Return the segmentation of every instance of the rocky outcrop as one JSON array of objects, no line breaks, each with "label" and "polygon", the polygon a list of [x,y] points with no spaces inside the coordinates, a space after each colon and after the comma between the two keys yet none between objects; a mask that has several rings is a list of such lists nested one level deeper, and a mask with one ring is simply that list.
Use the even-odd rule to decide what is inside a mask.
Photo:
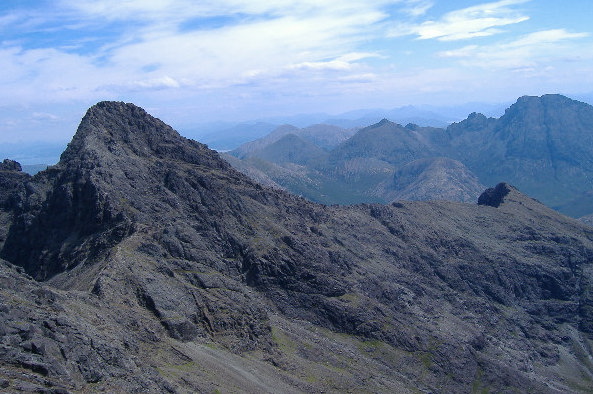
[{"label": "rocky outcrop", "polygon": [[24,183],[29,179],[29,175],[22,172],[21,166],[18,162],[6,159],[0,164],[0,207],[1,207],[9,211],[15,209],[20,196],[24,191]]},{"label": "rocky outcrop", "polygon": [[295,392],[362,390],[400,392],[509,391],[584,392],[593,374],[590,366],[593,304],[589,286],[593,257],[593,229],[558,214],[511,187],[502,198],[490,197],[485,205],[445,202],[399,202],[389,205],[321,206],[281,191],[264,188],[231,168],[217,153],[180,135],[133,104],[103,102],[89,109],[59,164],[31,178],[27,177],[14,188],[15,204],[0,208],[8,229],[0,263],[0,382],[7,390],[138,391],[202,391]]},{"label": "rocky outcrop", "polygon": [[4,159],[2,163],[0,163],[0,171],[15,171],[17,172],[22,171],[22,167],[21,167],[20,163],[17,162],[9,159]]},{"label": "rocky outcrop", "polygon": [[497,208],[503,203],[504,199],[511,191],[511,186],[505,183],[501,183],[493,188],[489,188],[481,194],[478,200],[478,205],[486,205]]}]

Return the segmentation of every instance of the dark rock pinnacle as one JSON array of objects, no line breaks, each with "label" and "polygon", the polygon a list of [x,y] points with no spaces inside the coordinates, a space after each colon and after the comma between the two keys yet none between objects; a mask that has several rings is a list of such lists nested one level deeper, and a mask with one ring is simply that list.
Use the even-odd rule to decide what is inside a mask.
[{"label": "dark rock pinnacle", "polygon": [[485,205],[493,207],[498,207],[504,202],[504,198],[513,190],[512,186],[511,186],[506,183],[500,183],[493,188],[489,188],[480,195],[478,199],[478,205]]},{"label": "dark rock pinnacle", "polygon": [[13,160],[8,159],[4,159],[2,163],[0,163],[0,171],[15,171],[19,172],[22,171],[22,167],[21,167],[20,163],[17,162]]}]

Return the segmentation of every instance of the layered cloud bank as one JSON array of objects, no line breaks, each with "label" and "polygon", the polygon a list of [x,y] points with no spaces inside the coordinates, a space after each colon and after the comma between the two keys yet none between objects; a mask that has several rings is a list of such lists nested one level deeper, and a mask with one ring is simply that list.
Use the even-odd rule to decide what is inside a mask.
[{"label": "layered cloud bank", "polygon": [[[141,1],[66,1],[41,2],[33,6],[0,5],[0,27],[4,38],[0,45],[0,66],[4,71],[0,77],[0,130],[4,141],[26,138],[68,138],[64,134],[77,119],[65,119],[61,112],[81,113],[84,107],[100,98],[140,102],[160,115],[184,125],[205,120],[252,117],[322,110],[332,112],[377,105],[395,106],[413,103],[439,104],[452,102],[509,100],[520,95],[554,92],[579,93],[591,82],[593,41],[583,16],[591,5],[579,0],[557,12],[558,5],[524,0],[506,0],[458,5],[453,2],[417,0],[343,1],[252,1],[230,0],[199,3],[181,0]],[[33,113],[48,113],[56,128],[42,128]]]}]

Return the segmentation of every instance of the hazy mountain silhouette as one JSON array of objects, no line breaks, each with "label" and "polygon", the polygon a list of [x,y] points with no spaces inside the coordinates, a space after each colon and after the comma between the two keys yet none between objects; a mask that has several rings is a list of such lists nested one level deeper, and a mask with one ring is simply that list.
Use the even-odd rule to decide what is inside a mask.
[{"label": "hazy mountain silhouette", "polygon": [[[422,185],[422,178],[409,179],[407,184],[414,183],[414,188],[430,190],[430,193],[417,193],[415,198],[391,181],[397,172],[405,171],[415,160],[424,159],[448,158],[459,162],[464,166],[449,166],[440,170],[451,172],[451,179],[463,180],[477,177],[478,182],[468,180],[467,188],[475,195],[478,185],[508,181],[550,206],[574,217],[578,217],[593,213],[593,106],[559,95],[547,95],[540,97],[521,97],[499,118],[490,118],[478,113],[472,113],[467,118],[444,129],[409,124],[404,126],[385,120],[360,130],[353,136],[331,150],[325,161],[310,162],[306,170],[314,170],[329,181],[340,185],[322,201],[313,194],[302,194],[313,200],[327,203],[388,202],[395,196],[407,198],[453,199],[466,202],[467,193],[458,194],[448,189],[459,189],[460,183],[451,184],[434,182]],[[271,178],[288,190],[293,190],[290,183],[284,183],[270,174]],[[230,153],[238,157],[241,147]],[[258,157],[256,152],[251,157]]]}]

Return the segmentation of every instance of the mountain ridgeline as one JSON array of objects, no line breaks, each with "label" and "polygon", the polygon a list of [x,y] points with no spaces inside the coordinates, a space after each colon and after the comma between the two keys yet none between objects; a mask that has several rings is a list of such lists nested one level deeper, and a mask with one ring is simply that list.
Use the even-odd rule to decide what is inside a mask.
[{"label": "mountain ridgeline", "polygon": [[[242,147],[230,153],[244,161],[238,168],[250,167],[262,171],[281,187],[315,201],[326,203],[389,202],[399,199],[425,200],[436,199],[475,202],[485,185],[508,182],[560,212],[575,217],[593,214],[593,106],[559,95],[547,95],[540,97],[521,97],[498,120],[473,112],[467,119],[443,129],[409,124],[404,127],[386,120],[360,130],[353,136],[331,149],[326,149],[326,155],[315,154],[315,160],[294,162],[281,152],[271,153],[275,147],[265,143],[252,142],[250,146],[258,146],[260,150],[252,150],[246,155]],[[312,150],[302,144],[293,143],[292,157],[303,157],[294,150],[303,149]],[[425,192],[410,192],[410,185]],[[323,191],[324,184],[333,186]],[[436,172],[436,163],[442,168]]]},{"label": "mountain ridgeline", "polygon": [[[0,258],[0,386],[4,391],[47,392],[328,392],[505,392],[576,393],[589,391],[593,377],[593,229],[548,208],[505,183],[484,192],[478,205],[444,201],[326,206],[255,183],[202,144],[184,138],[168,126],[130,103],[102,102],[89,109],[58,164],[34,176],[22,173],[19,164],[8,160],[0,164]],[[433,167],[460,166],[444,160],[420,162],[407,172],[438,172]],[[384,122],[376,132],[393,129],[414,136],[417,131]],[[406,146],[415,147],[423,142],[411,137]],[[404,172],[397,173],[399,181],[409,185]],[[424,160],[409,152],[404,159]],[[381,168],[370,161],[367,168]]]}]

